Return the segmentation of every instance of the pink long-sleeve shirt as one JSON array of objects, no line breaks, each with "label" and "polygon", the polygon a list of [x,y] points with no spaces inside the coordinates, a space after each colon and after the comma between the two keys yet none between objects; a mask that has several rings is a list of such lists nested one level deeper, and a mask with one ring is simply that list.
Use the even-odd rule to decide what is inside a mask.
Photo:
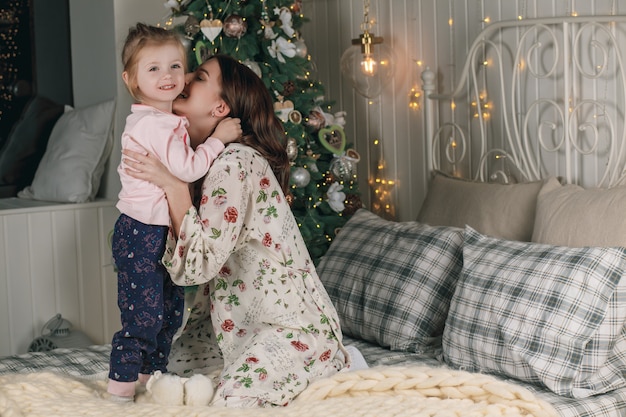
[{"label": "pink long-sleeve shirt", "polygon": [[[126,124],[121,140],[122,149],[127,149],[143,153],[147,151],[157,156],[173,175],[186,182],[193,182],[203,177],[207,172],[212,162],[224,148],[224,144],[216,138],[209,138],[194,150],[190,146],[187,130],[188,122],[186,118],[170,113],[163,112],[151,106],[139,104],[132,104],[131,113],[126,120]],[[118,170],[122,187],[118,196],[119,200],[116,206],[120,212],[146,224],[168,226],[170,222],[168,205],[162,189],[148,182],[131,177],[125,171],[126,165],[121,161]]]}]

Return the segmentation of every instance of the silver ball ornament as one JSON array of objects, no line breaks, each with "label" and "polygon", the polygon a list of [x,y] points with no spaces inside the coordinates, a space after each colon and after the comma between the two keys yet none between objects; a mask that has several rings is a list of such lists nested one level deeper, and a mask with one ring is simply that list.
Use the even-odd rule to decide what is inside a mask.
[{"label": "silver ball ornament", "polygon": [[348,181],[353,177],[354,173],[354,164],[349,160],[345,158],[334,158],[331,162],[330,166],[330,170],[333,175],[343,181]]},{"label": "silver ball ornament", "polygon": [[310,174],[308,170],[302,167],[295,167],[291,172],[291,183],[297,187],[297,188],[301,188],[306,187],[309,183],[311,178]]},{"label": "silver ball ornament", "polygon": [[287,155],[290,161],[294,161],[298,155],[298,148],[297,143],[295,139],[291,137],[289,137],[287,141],[286,149]]},{"label": "silver ball ornament", "polygon": [[240,39],[247,31],[247,22],[242,18],[244,17],[234,14],[226,18],[223,24],[223,31],[226,35],[226,36]]},{"label": "silver ball ornament", "polygon": [[248,59],[243,62],[244,66],[245,65],[249,68],[260,78],[262,78],[262,72],[260,67],[258,63],[254,61]]},{"label": "silver ball ornament", "polygon": [[299,39],[294,42],[294,43],[296,47],[296,55],[302,58],[306,58],[308,55],[308,49],[306,44],[304,40],[303,39]]}]

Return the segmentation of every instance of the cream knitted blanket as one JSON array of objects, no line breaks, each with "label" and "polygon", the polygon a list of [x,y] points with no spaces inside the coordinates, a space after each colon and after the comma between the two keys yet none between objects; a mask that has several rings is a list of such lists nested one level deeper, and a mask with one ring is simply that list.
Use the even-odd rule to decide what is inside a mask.
[{"label": "cream knitted blanket", "polygon": [[0,376],[0,415],[4,417],[23,417],[122,416],[129,417],[138,416],[215,417],[350,416],[369,416],[384,417],[401,416],[438,417],[461,416],[465,417],[498,416],[516,417],[521,416],[552,417],[558,415],[550,405],[537,399],[530,391],[515,385],[497,380],[490,376],[440,368],[416,367],[378,367],[364,370],[339,373],[332,377],[314,382],[291,404],[283,408],[261,409],[229,409],[213,407],[169,406],[139,402],[127,404],[114,403],[106,399],[106,381],[101,378],[91,380],[50,373],[10,374]]}]

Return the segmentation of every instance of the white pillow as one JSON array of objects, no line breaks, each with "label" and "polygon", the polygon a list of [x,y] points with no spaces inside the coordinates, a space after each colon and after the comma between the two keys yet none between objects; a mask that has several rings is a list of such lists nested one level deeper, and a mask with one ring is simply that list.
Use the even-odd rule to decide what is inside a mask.
[{"label": "white pillow", "polygon": [[113,118],[115,106],[115,100],[110,100],[80,109],[71,110],[63,114],[54,127],[51,133],[44,156],[40,162],[31,185],[18,193],[18,197],[30,199],[60,202],[83,203],[94,199],[99,187],[105,164],[111,151],[113,143]]}]

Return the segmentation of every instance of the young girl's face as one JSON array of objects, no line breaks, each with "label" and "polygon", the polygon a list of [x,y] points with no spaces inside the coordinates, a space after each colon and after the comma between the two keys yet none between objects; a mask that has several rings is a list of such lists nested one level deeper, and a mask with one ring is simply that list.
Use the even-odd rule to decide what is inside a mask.
[{"label": "young girl's face", "polygon": [[184,58],[181,54],[179,47],[173,43],[169,43],[164,45],[147,45],[140,51],[137,66],[136,80],[141,98],[141,102],[167,112],[172,112],[172,102],[182,91],[185,85]]}]

